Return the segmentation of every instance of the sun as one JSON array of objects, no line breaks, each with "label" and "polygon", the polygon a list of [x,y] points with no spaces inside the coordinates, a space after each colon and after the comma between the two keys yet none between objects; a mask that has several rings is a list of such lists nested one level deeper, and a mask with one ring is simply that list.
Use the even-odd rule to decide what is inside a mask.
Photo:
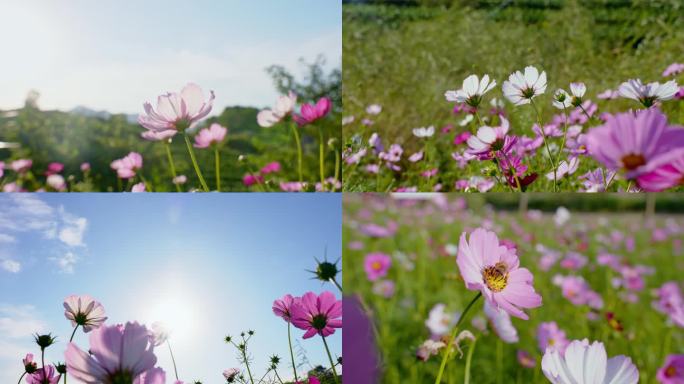
[{"label": "sun", "polygon": [[177,343],[192,340],[198,331],[199,317],[198,300],[187,287],[182,287],[177,285],[160,285],[166,289],[156,290],[145,297],[147,304],[141,312],[141,321],[149,327],[159,321],[170,333],[169,341]]}]

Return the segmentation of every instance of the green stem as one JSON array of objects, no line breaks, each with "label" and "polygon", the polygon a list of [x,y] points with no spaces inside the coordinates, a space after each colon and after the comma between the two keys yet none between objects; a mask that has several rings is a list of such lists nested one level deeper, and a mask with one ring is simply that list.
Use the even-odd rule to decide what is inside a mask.
[{"label": "green stem", "polygon": [[467,355],[466,360],[465,371],[464,380],[464,384],[469,384],[470,380],[470,371],[472,356],[476,345],[477,339],[476,337],[472,342]]},{"label": "green stem", "polygon": [[193,148],[188,135],[185,134],[184,136],[187,148],[194,168],[199,180],[202,187],[205,192],[209,192],[209,189],[200,170],[199,166],[197,162]]},{"label": "green stem", "polygon": [[446,367],[447,362],[451,351],[453,342],[456,337],[459,325],[461,324],[465,317],[468,312],[477,300],[482,296],[482,292],[479,292],[471,301],[460,316],[458,321],[453,330],[449,339],[440,367],[435,384],[441,383],[441,380]]},{"label": "green stem", "polygon": [[245,348],[241,350],[242,352],[243,358],[247,369],[251,384],[254,384],[254,381],[252,376],[251,371],[247,357],[246,352],[246,342],[245,344]]},{"label": "green stem", "polygon": [[333,360],[326,340],[324,336],[321,336],[330,362],[333,373],[334,378],[336,383],[339,384],[339,379],[336,371],[335,364]]},{"label": "green stem", "polygon": [[325,184],[325,161],[324,146],[325,146],[323,133],[323,129],[319,126],[318,128],[319,134],[319,167],[321,186],[323,188]]},{"label": "green stem", "polygon": [[556,192],[557,181],[556,180],[556,166],[554,163],[553,157],[551,153],[550,148],[547,141],[540,113],[535,104],[533,100],[534,99],[530,99],[530,103],[534,110],[537,116],[537,120],[538,124],[548,156],[549,156],[549,161],[553,170],[554,180],[554,192]]},{"label": "green stem", "polygon": [[21,384],[22,379],[23,379],[26,374],[26,372],[22,373],[22,374],[19,379],[18,384]]},{"label": "green stem", "polygon": [[72,342],[76,332],[79,326],[79,324],[77,324],[73,331],[69,340],[69,342]]},{"label": "green stem", "polygon": [[288,340],[290,353],[291,357],[293,372],[294,372],[295,382],[298,382],[298,377],[294,357],[291,340],[291,325],[288,321]]},{"label": "green stem", "polygon": [[172,350],[169,339],[168,341],[167,339],[167,344],[170,354],[174,368],[175,378],[176,376],[176,381],[179,381],[178,373],[177,371],[177,367],[174,355],[172,351]]},{"label": "green stem", "polygon": [[503,379],[502,371],[503,351],[503,344],[501,340],[502,339],[497,339],[496,360],[496,380],[497,384],[501,384]]},{"label": "green stem", "polygon": [[342,294],[343,292],[343,291],[342,287],[337,281],[334,277],[331,280],[335,286],[339,289]]},{"label": "green stem", "polygon": [[293,122],[291,125],[295,140],[297,149],[298,163],[298,169],[299,183],[303,182],[302,163],[302,148],[300,139],[296,123]]},{"label": "green stem", "polygon": [[274,372],[278,380],[281,384],[284,384],[282,380],[277,372],[277,370],[274,370]]},{"label": "green stem", "polygon": [[340,161],[341,159],[339,151],[336,148],[335,153],[335,170],[334,179],[337,180],[339,179],[340,171],[341,166],[340,168],[341,163]]},{"label": "green stem", "polygon": [[181,192],[181,190],[180,185],[175,182],[177,180],[175,180],[177,176],[175,165],[173,160],[172,153],[170,147],[170,145],[167,141],[165,144],[167,156],[172,176],[172,180],[176,188],[177,192]]},{"label": "green stem", "polygon": [[215,165],[216,181],[217,191],[220,192],[221,190],[221,185],[220,166],[220,162],[219,149],[217,145],[215,148]]}]

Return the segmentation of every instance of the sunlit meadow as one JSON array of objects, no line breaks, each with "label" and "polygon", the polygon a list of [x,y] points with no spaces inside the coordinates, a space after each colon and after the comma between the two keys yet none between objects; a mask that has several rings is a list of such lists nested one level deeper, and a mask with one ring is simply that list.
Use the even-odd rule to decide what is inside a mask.
[{"label": "sunlit meadow", "polygon": [[575,0],[559,1],[494,2],[482,1],[436,1],[441,6],[347,5],[344,9],[343,61],[344,65],[344,189],[350,191],[402,192],[431,191],[631,191],[679,190],[684,178],[684,57],[682,53],[681,8],[680,1],[627,1],[614,4]]},{"label": "sunlit meadow", "polygon": [[[651,214],[653,206],[643,211],[626,210],[585,213],[572,208],[586,206],[589,199],[601,198],[605,207],[626,206],[637,201],[643,207],[644,201],[637,197],[613,196],[562,195],[568,208],[559,205],[554,195],[533,195],[526,210],[526,200],[512,210],[498,209],[479,196],[395,194],[391,195],[345,195],[343,235],[345,286],[359,298],[357,319],[346,318],[358,326],[344,335],[359,338],[354,351],[345,348],[346,354],[367,356],[366,360],[354,363],[370,377],[378,374],[378,382],[447,383],[679,383],[684,375],[681,365],[684,351],[684,304],[682,286],[684,267],[684,217],[676,214]],[[534,206],[545,206],[548,211],[535,210]],[[365,335],[363,322],[370,323]],[[488,200],[498,205],[504,200]]]},{"label": "sunlit meadow", "polygon": [[[323,198],[284,194],[205,195],[205,199],[192,194],[160,195],[66,195],[6,194],[0,200],[4,208],[0,218],[0,379],[3,383],[52,384],[66,383],[119,384],[274,383],[340,384],[342,379],[341,340],[342,316],[340,256],[340,195],[316,194]],[[286,217],[294,226],[282,230],[279,217]]]}]

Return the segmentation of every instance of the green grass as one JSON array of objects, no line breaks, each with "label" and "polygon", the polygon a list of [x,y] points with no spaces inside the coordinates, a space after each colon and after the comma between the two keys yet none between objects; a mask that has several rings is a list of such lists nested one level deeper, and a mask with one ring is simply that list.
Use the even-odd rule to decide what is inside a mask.
[{"label": "green grass", "polygon": [[[500,86],[511,72],[532,64],[548,74],[547,92],[537,100],[545,122],[559,111],[551,106],[551,94],[558,88],[568,89],[569,82],[581,81],[587,83],[588,91],[586,97],[598,103],[599,113],[625,111],[639,106],[631,100],[598,101],[596,95],[608,88],[615,89],[624,80],[637,77],[647,81],[662,81],[661,73],[670,63],[684,60],[682,53],[683,29],[675,27],[684,21],[681,3],[675,1],[564,1],[460,1],[449,7],[409,7],[346,5],[343,11],[343,99],[346,115],[356,117],[354,123],[343,126],[345,143],[355,151],[360,145],[352,139],[356,136],[364,144],[372,132],[378,132],[385,146],[398,142],[404,147],[406,156],[421,149],[422,144],[410,135],[412,128],[433,125],[438,128],[453,123],[458,130],[476,131],[476,123],[461,129],[457,124],[464,117],[452,115],[453,104],[444,100],[444,91],[459,89],[464,78],[470,74],[488,74],[497,80],[498,86],[484,97],[487,104],[492,97],[502,98]],[[345,169],[345,191],[386,191],[402,186],[418,186],[420,190],[428,190],[439,181],[449,191],[456,180],[481,174],[485,164],[475,161],[460,171],[449,155],[456,149],[451,143],[453,133],[433,138],[431,167],[439,167],[441,179],[424,182],[418,174],[425,168],[405,162],[401,164],[410,170],[398,175],[385,170],[379,178],[363,172],[363,166],[371,161],[368,155],[361,166],[350,166]],[[514,107],[509,104],[506,108],[514,135],[532,135],[531,127],[536,119],[531,106]],[[593,159],[583,158],[575,177],[561,182],[562,190],[577,190],[580,185],[576,177],[599,166]],[[662,106],[670,122],[684,123],[684,101],[669,101]],[[526,162],[541,173],[551,170],[542,158]],[[375,117],[365,114],[366,105],[380,103],[384,111]],[[544,179],[533,183],[530,190],[552,190],[552,183]],[[369,116],[375,123],[367,128],[360,121]],[[612,189],[626,188],[627,182],[614,183]],[[586,124],[584,131],[598,122]],[[495,190],[508,190],[500,184]]]},{"label": "green grass", "polygon": [[[449,208],[440,208],[429,202],[400,202],[386,195],[350,194],[344,196],[344,284],[347,293],[359,294],[368,306],[376,325],[383,369],[383,383],[434,383],[442,355],[423,363],[415,358],[416,349],[430,334],[424,323],[431,308],[438,303],[445,303],[448,311],[461,311],[477,292],[466,290],[453,257],[445,254],[442,248],[447,244],[458,244],[460,234],[488,223],[500,238],[516,241],[521,265],[533,272],[535,289],[543,296],[543,306],[528,311],[530,320],[512,319],[520,338],[518,344],[502,344],[501,360],[497,359],[498,338],[491,332],[483,335],[469,324],[472,317],[483,315],[481,300],[471,311],[463,326],[478,337],[472,360],[471,383],[547,383],[540,368],[541,354],[537,346],[536,328],[540,322],[556,321],[570,340],[587,338],[604,342],[609,357],[621,354],[631,357],[640,371],[641,383],[656,383],[654,375],[668,353],[684,353],[684,329],[666,325],[666,317],[651,308],[651,290],[668,281],[682,281],[684,261],[681,249],[675,250],[674,240],[682,241],[682,235],[674,235],[662,242],[651,241],[652,228],[640,212],[622,213],[573,213],[570,221],[561,228],[556,227],[550,214],[537,221],[527,219],[514,212],[495,210],[482,205],[482,197],[474,195],[449,196]],[[639,301],[635,303],[623,302],[609,282],[617,273],[596,264],[596,255],[601,249],[623,256],[631,263],[654,267],[654,274],[645,277],[645,288],[638,293]],[[587,306],[575,306],[561,295],[560,288],[552,284],[552,277],[557,273],[582,275],[606,303],[597,321],[587,321]],[[363,265],[364,257],[371,252],[382,252],[392,256],[392,265],[386,278],[396,283],[395,295],[387,299],[373,293],[373,283],[367,280]],[[535,249],[537,243],[562,252],[574,250],[588,257],[589,263],[576,273],[563,269],[556,264],[547,272],[541,271],[537,263],[540,255]],[[370,238],[358,232],[358,225],[371,222],[385,225],[391,220],[399,224],[396,235],[386,238]],[[632,253],[621,247],[613,249],[598,240],[598,236],[609,236],[614,230],[634,237],[636,246]],[[462,383],[468,346],[464,346],[464,358],[455,357],[447,367],[445,383]],[[516,349],[528,350],[537,360],[537,368],[529,369],[519,367],[516,358]],[[623,332],[614,331],[603,317],[606,311],[614,312],[625,328]],[[675,219],[679,226],[684,226],[684,216],[656,215],[653,222],[662,229],[667,218]],[[604,198],[599,196],[563,195],[567,202]],[[519,226],[531,238],[524,239],[513,229]],[[469,208],[457,209],[457,199],[463,199]],[[547,201],[555,196],[548,194]]]}]

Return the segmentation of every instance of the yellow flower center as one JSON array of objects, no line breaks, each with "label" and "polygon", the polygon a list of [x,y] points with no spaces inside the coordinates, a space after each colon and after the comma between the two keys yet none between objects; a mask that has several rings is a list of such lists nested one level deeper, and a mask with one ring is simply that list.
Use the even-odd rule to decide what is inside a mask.
[{"label": "yellow flower center", "polygon": [[504,263],[500,262],[493,266],[489,266],[484,269],[482,273],[483,278],[488,288],[494,292],[499,292],[503,290],[507,285],[508,274],[507,267]]},{"label": "yellow flower center", "polygon": [[378,261],[376,261],[371,264],[372,269],[376,270],[376,271],[381,269],[382,267],[381,263]]},{"label": "yellow flower center", "polygon": [[646,164],[645,158],[642,155],[638,154],[628,154],[622,158],[622,162],[624,167],[628,170],[633,170],[645,164]]},{"label": "yellow flower center", "polygon": [[675,367],[671,365],[666,369],[665,374],[665,376],[668,377],[674,377],[676,374],[677,373]]}]

